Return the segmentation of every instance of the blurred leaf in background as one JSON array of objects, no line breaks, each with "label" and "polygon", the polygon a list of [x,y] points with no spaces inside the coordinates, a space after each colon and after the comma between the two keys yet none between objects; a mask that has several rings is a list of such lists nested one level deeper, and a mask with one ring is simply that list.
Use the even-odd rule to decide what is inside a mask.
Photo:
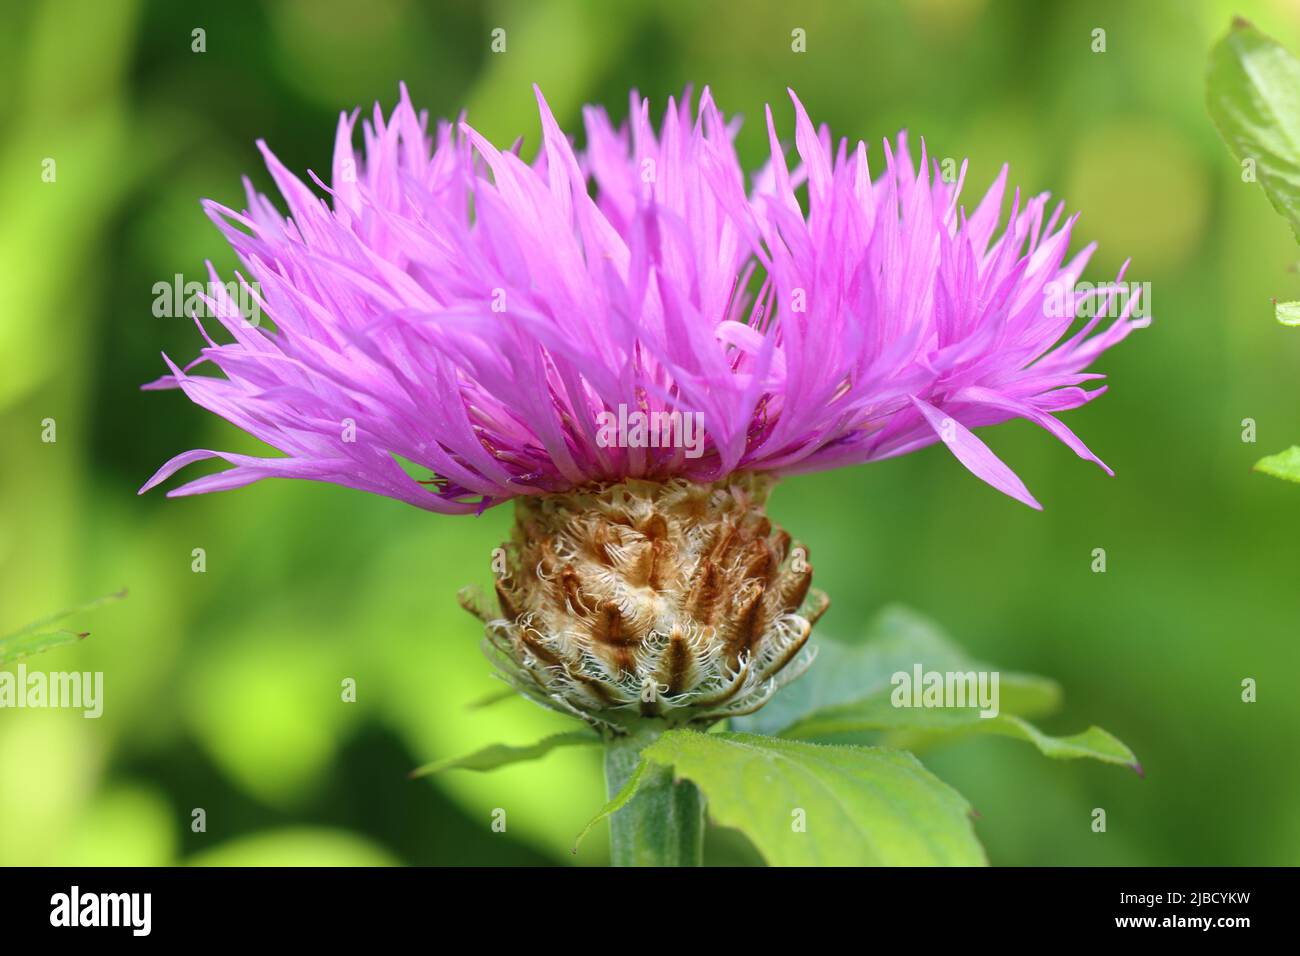
[{"label": "blurred leaf in background", "polygon": [[1210,114],[1224,139],[1241,162],[1244,181],[1258,180],[1276,209],[1287,219],[1300,240],[1300,61],[1241,17],[1235,19],[1228,34],[1215,46],[1211,54],[1207,87]]}]

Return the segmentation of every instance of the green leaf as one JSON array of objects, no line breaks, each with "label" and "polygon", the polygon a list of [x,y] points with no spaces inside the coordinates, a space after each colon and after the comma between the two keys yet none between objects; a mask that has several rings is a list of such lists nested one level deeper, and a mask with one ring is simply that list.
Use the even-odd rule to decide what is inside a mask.
[{"label": "green leaf", "polygon": [[[709,814],[716,823],[743,831],[770,865],[985,865],[986,857],[973,831],[970,806],[962,796],[929,772],[912,754],[880,748],[831,746],[739,733],[702,733],[679,729],[667,731],[643,752],[644,761],[672,767],[675,777],[691,780],[706,795]],[[626,803],[631,794],[619,793],[613,802]]]},{"label": "green leaf", "polygon": [[576,837],[572,851],[575,855],[581,843],[588,833],[599,823],[627,805],[634,796],[639,788],[641,780],[649,765],[649,761],[643,758],[636,765],[624,784],[620,789],[584,827]]},{"label": "green leaf", "polygon": [[893,706],[888,695],[877,695],[856,703],[819,712],[785,731],[782,736],[799,739],[832,739],[845,735],[851,736],[870,731],[905,731],[924,736],[967,733],[986,733],[1014,738],[1033,744],[1043,755],[1059,759],[1089,758],[1141,770],[1136,758],[1128,747],[1106,731],[1094,726],[1081,733],[1062,737],[1049,736],[1020,717],[1003,712],[991,717],[981,717],[979,708],[906,708]]},{"label": "green leaf", "polygon": [[125,598],[127,591],[123,590],[56,613],[27,625],[16,632],[0,638],[0,667],[48,649],[77,641],[89,635],[89,631],[78,631],[62,628],[52,628],[53,625],[73,615],[93,610],[108,603]]},{"label": "green leaf", "polygon": [[565,746],[600,743],[600,738],[594,732],[583,730],[551,735],[531,745],[519,746],[494,744],[460,757],[444,759],[430,763],[410,772],[409,777],[416,778],[454,769],[488,771],[512,764],[542,757],[559,747]]},{"label": "green leaf", "polygon": [[1300,327],[1300,302],[1279,302],[1275,304],[1275,315],[1278,322],[1283,325],[1293,327]]},{"label": "green leaf", "polygon": [[[871,734],[890,733],[885,742],[911,749],[947,735],[989,733],[1029,742],[1047,756],[1060,759],[1089,758],[1141,770],[1134,753],[1114,736],[1096,726],[1064,738],[1049,736],[1022,718],[1050,712],[1060,705],[1060,686],[1046,678],[1004,671],[970,657],[947,638],[933,622],[908,609],[896,606],[884,609],[867,627],[867,642],[856,647],[824,641],[810,672],[782,693],[800,689],[803,695],[786,701],[779,695],[752,719],[734,722],[736,729],[778,734],[787,738],[843,743],[864,743]],[[998,673],[998,711],[995,716],[981,717],[979,707],[894,707],[895,673],[913,674],[918,665],[923,672],[954,673]]]},{"label": "green leaf", "polygon": [[75,642],[89,635],[89,632],[79,632],[63,629],[19,637],[7,637],[0,640],[0,667],[13,662],[56,647]]},{"label": "green leaf", "polygon": [[[922,664],[925,669],[946,672],[992,670],[991,666],[975,660],[952,642],[932,621],[905,607],[896,605],[883,608],[867,626],[863,643],[854,645],[817,638],[817,657],[807,673],[786,687],[753,716],[732,720],[732,729],[755,733],[778,734],[821,710],[854,703],[891,691],[891,678],[897,671],[911,671],[915,664]],[[1000,687],[1001,711],[1029,717],[1050,712],[1060,706],[1061,687],[1048,678],[1002,671]]]},{"label": "green leaf", "polygon": [[1254,465],[1254,470],[1280,478],[1292,481],[1300,482],[1300,446],[1294,446],[1282,452],[1263,458]]},{"label": "green leaf", "polygon": [[1207,87],[1208,110],[1222,138],[1239,160],[1253,160],[1257,177],[1272,204],[1289,222],[1300,240],[1300,60],[1239,17],[1228,34],[1215,46],[1210,57]]}]

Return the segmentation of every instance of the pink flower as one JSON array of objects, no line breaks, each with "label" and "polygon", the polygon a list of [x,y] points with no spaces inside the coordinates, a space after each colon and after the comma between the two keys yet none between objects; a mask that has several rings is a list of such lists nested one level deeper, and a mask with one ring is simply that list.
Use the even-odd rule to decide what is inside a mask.
[{"label": "pink flower", "polygon": [[[259,145],[290,214],[285,218],[247,183],[249,209],[240,213],[209,200],[203,205],[246,266],[239,282],[274,328],[246,322],[214,273],[209,306],[233,341],[208,341],[198,360],[146,387],[174,387],[282,453],[266,459],[199,449],[172,458],[143,487],[146,491],[189,463],[218,456],[235,466],[169,492],[178,495],[230,489],[267,477],[310,478],[376,492],[438,512],[475,512],[509,499],[632,478],[715,481],[737,471],[799,473],[891,457],[943,440],[969,470],[1013,498],[1040,507],[1019,479],[970,429],[1015,418],[1034,420],[1082,456],[1106,468],[1056,416],[1104,392],[1085,368],[1139,325],[1138,296],[1075,289],[1093,246],[1066,259],[1074,222],[1044,196],[1011,199],[1011,216],[999,233],[1006,169],[971,213],[959,204],[961,181],[946,183],[924,148],[915,166],[904,135],[884,147],[884,173],[872,181],[865,144],[834,143],[794,99],[796,168],[790,170],[768,110],[771,159],[747,191],[728,124],[705,89],[696,112],[672,101],[656,130],[646,101],[632,94],[629,121],[617,130],[599,107],[585,109],[586,149],[575,153],[538,91],[544,144],[532,164],[496,148],[464,122],[430,129],[403,89],[394,113],[363,122],[364,158],[353,151],[355,115],[340,117],[330,186],[311,176],[325,200]],[[632,440],[612,422],[649,421],[650,440]],[[203,361],[214,364],[222,376],[190,374]]]}]

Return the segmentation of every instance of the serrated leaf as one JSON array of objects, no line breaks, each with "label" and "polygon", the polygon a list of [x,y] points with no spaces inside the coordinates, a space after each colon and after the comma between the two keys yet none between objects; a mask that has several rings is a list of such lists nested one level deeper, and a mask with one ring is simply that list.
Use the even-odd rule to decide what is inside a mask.
[{"label": "serrated leaf", "polygon": [[916,735],[929,735],[985,733],[1018,739],[1032,744],[1044,755],[1059,759],[1089,758],[1142,771],[1135,756],[1127,746],[1103,729],[1093,726],[1078,734],[1060,737],[1049,736],[1021,717],[1002,712],[990,717],[982,717],[979,708],[906,708],[893,706],[888,695],[878,695],[860,702],[819,712],[783,732],[782,736],[794,739],[836,739],[872,731],[904,732]]},{"label": "serrated leaf", "polygon": [[1215,46],[1211,54],[1207,82],[1207,101],[1209,112],[1222,138],[1239,161],[1253,160],[1257,178],[1274,207],[1289,221],[1296,236],[1300,240],[1300,60],[1239,17],[1228,34]]},{"label": "serrated leaf", "polygon": [[691,780],[704,793],[711,818],[720,825],[743,831],[770,865],[984,865],[987,858],[972,829],[970,804],[957,792],[933,775],[912,754],[882,748],[833,746],[740,733],[703,733],[681,729],[667,731],[643,752],[643,760],[673,767],[674,776]]},{"label": "serrated leaf", "polygon": [[467,755],[435,761],[410,772],[410,778],[417,778],[453,769],[488,771],[515,763],[537,759],[560,747],[600,743],[600,737],[590,731],[576,731],[551,735],[531,745],[519,746],[500,744],[489,745]]},{"label": "serrated leaf", "polygon": [[[1066,737],[1049,736],[1022,718],[1052,712],[1060,704],[1061,690],[1054,681],[1032,675],[1006,672],[968,656],[932,622],[908,608],[895,606],[884,609],[868,626],[866,643],[852,647],[823,640],[811,671],[747,721],[734,721],[734,729],[778,734],[783,737],[839,743],[879,742],[863,738],[872,734],[891,734],[884,742],[913,748],[945,735],[988,733],[1030,742],[1047,756],[1061,759],[1088,758],[1140,769],[1132,750],[1098,726]],[[962,673],[999,672],[998,714],[982,718],[978,707],[895,707],[892,702],[895,673],[912,674],[918,665],[923,672]]]},{"label": "serrated leaf", "polygon": [[1280,324],[1291,327],[1295,327],[1300,326],[1300,302],[1279,302],[1275,304],[1275,317]]},{"label": "serrated leaf", "polygon": [[1300,446],[1294,446],[1282,452],[1263,458],[1254,465],[1254,470],[1280,478],[1292,481],[1300,482]]},{"label": "serrated leaf", "polygon": [[51,626],[73,615],[93,610],[110,602],[125,598],[127,591],[123,590],[56,613],[31,623],[13,633],[0,638],[0,666],[5,665],[55,647],[71,643],[88,636],[89,632]]},{"label": "serrated leaf", "polygon": [[[807,673],[789,685],[752,716],[732,721],[732,729],[754,733],[777,734],[821,710],[853,703],[890,691],[892,674],[911,670],[916,663],[935,671],[980,671],[994,668],[970,657],[930,620],[906,607],[896,605],[883,608],[867,626],[863,643],[852,645],[824,638],[816,638],[817,657]],[[1051,712],[1060,705],[1061,687],[1046,677],[1002,671],[1001,680],[1002,711],[1029,717]]]}]

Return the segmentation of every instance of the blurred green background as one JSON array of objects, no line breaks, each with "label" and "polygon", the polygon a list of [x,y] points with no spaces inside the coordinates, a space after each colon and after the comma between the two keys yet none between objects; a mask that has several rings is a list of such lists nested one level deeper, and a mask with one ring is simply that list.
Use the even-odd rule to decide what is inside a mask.
[{"label": "blurred green background", "polygon": [[[794,86],[816,120],[873,146],[902,126],[926,137],[933,155],[970,156],[969,203],[1006,160],[1027,191],[1049,190],[1085,213],[1074,235],[1102,244],[1087,278],[1105,281],[1131,255],[1131,278],[1152,282],[1154,323],[1101,360],[1113,391],[1066,420],[1118,473],[1110,480],[1031,425],[1011,424],[983,434],[1047,507],[1037,514],[976,481],[941,447],[889,462],[786,481],[773,499],[774,517],[809,544],[834,606],[821,627],[850,641],[880,605],[901,600],[932,616],[978,657],[1059,679],[1068,707],[1042,726],[1063,733],[1098,722],[1135,748],[1147,778],[1097,764],[1051,762],[1019,742],[979,738],[922,755],[980,811],[977,829],[995,864],[1293,864],[1300,861],[1299,488],[1249,471],[1255,459],[1300,440],[1300,336],[1273,323],[1270,297],[1300,298],[1296,244],[1257,186],[1247,185],[1204,115],[1205,54],[1236,12],[1300,50],[1300,6],[1291,0],[1058,4],[981,0],[888,3],[284,2],[269,4],[4,0],[0,62],[0,634],[48,612],[128,585],[130,597],[78,621],[93,637],[27,663],[32,668],[105,672],[105,715],[90,721],[74,711],[0,710],[0,864],[325,863],[603,863],[603,835],[568,853],[575,833],[603,801],[597,753],[566,752],[499,772],[407,781],[410,767],[494,741],[527,742],[568,722],[518,700],[475,711],[465,705],[493,689],[475,621],[455,606],[457,587],[489,578],[489,550],[508,533],[509,507],[475,518],[444,518],[347,489],[285,481],[180,501],[134,491],[170,455],[196,446],[250,451],[250,441],[176,394],[137,390],[164,371],[159,352],[188,361],[201,344],[191,321],[152,316],[154,282],[203,279],[205,257],[227,271],[234,261],[198,207],[201,196],[242,205],[241,172],[271,189],[253,143],[264,136],[291,169],[328,171],[338,110],[395,102],[399,79],[435,117],[460,111],[498,143],[539,136],[530,83],[539,81],[560,121],[575,130],[582,102],[601,102],[621,119],[630,86],[661,103],[688,83],[710,85],[723,109],[747,116],[738,147],[751,169],[765,153],[762,104],[773,102],[783,136],[794,139],[786,86]],[[716,863],[754,859],[740,837],[714,832],[708,850]],[[1092,807],[1107,808],[1108,833],[1090,832]],[[1258,680],[1258,703],[1240,702],[1242,678]],[[489,52],[493,28],[507,30],[507,53]],[[340,702],[340,681],[355,678],[358,701]],[[1089,570],[1096,547],[1107,549],[1108,573]],[[791,52],[793,28],[807,30],[807,53]],[[57,420],[57,443],[40,441],[44,418]],[[1257,422],[1258,444],[1242,442],[1242,419]],[[44,158],[57,160],[57,182],[41,182]],[[493,809],[506,810],[507,832],[491,832]],[[207,832],[191,831],[193,809],[206,810]],[[1106,52],[1091,51],[1093,29],[1106,29]],[[193,29],[206,30],[206,52],[191,51]],[[202,547],[208,570],[192,572],[192,549]]]}]

